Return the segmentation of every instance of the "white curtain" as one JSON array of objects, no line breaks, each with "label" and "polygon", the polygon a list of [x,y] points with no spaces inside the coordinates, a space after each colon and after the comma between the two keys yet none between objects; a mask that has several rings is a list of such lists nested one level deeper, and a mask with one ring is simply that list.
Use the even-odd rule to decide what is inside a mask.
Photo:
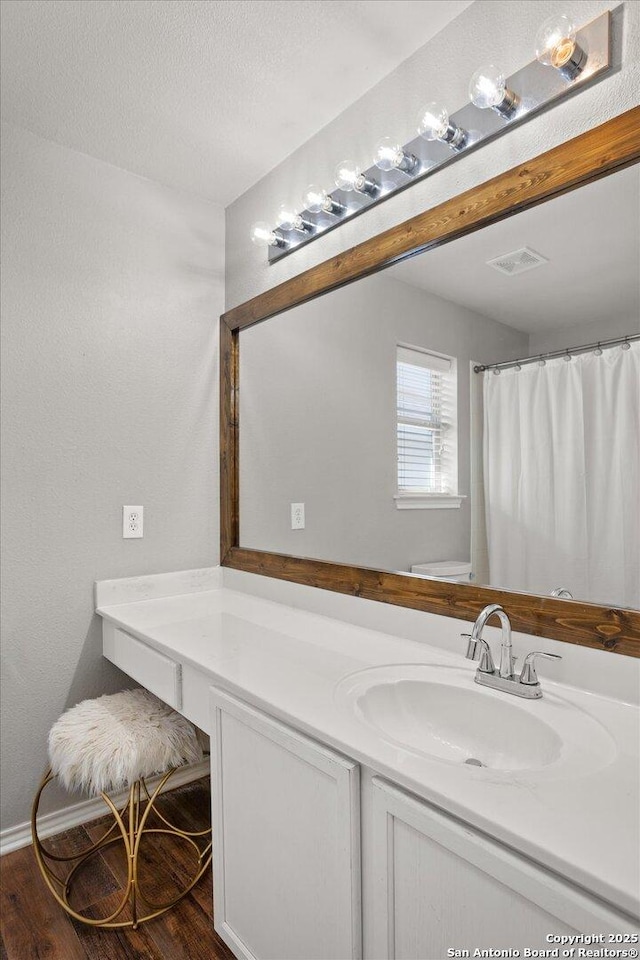
[{"label": "white curtain", "polygon": [[640,609],[640,343],[634,342],[627,351],[615,346],[598,356],[591,353],[547,362],[546,366],[526,365],[520,371],[504,369],[498,377],[490,371],[484,374],[484,472],[491,586],[547,594],[559,587],[569,588],[576,599]]}]

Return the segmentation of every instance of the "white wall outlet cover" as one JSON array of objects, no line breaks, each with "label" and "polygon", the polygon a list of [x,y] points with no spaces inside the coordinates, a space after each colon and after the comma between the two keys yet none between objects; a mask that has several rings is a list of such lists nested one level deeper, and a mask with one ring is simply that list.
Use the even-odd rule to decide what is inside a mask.
[{"label": "white wall outlet cover", "polygon": [[125,505],[123,508],[123,530],[122,534],[123,538],[143,538],[143,506]]},{"label": "white wall outlet cover", "polygon": [[291,503],[291,529],[293,530],[305,528],[305,503]]}]

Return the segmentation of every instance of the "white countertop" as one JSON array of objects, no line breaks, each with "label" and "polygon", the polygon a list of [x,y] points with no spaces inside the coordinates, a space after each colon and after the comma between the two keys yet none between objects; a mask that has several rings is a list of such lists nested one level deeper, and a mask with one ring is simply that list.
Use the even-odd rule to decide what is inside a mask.
[{"label": "white countertop", "polygon": [[[560,763],[537,770],[504,771],[458,765],[412,753],[382,738],[334,695],[337,683],[347,675],[370,667],[400,663],[446,665],[466,670],[472,687],[475,665],[459,657],[439,648],[371,630],[225,588],[210,589],[202,578],[192,592],[182,595],[113,603],[118,594],[99,588],[97,613],[175,660],[204,672],[220,687],[371,768],[409,790],[530,857],[631,915],[640,913],[640,710],[632,705],[543,679],[544,698],[530,706],[544,713],[545,702],[576,706],[601,724],[616,742],[608,763],[592,772],[587,765],[567,779]],[[486,689],[486,696],[505,698],[506,694]]]}]

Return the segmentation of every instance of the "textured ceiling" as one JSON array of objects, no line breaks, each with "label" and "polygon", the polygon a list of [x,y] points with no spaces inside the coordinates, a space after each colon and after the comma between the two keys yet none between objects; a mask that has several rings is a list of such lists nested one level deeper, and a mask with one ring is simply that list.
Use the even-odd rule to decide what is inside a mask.
[{"label": "textured ceiling", "polygon": [[196,192],[226,206],[433,36],[470,4],[466,0],[175,0],[2,0],[2,118],[40,135],[162,183]]},{"label": "textured ceiling", "polygon": [[[619,318],[640,323],[640,166],[631,167],[390,268],[389,275],[528,333]],[[527,245],[550,262],[520,275],[505,276],[486,265],[488,260],[516,250]]]}]

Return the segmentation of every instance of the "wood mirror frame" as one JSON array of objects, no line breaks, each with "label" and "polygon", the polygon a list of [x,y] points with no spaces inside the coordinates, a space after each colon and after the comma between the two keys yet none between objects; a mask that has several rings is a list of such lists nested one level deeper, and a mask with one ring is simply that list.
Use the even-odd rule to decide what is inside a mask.
[{"label": "wood mirror frame", "polygon": [[220,439],[221,565],[235,569],[474,622],[483,607],[496,601],[504,606],[515,630],[640,658],[640,612],[480,586],[420,578],[413,575],[243,548],[239,544],[239,331],[398,261],[455,239],[640,161],[640,106],[364,242],[304,272],[229,311],[220,318]]}]

